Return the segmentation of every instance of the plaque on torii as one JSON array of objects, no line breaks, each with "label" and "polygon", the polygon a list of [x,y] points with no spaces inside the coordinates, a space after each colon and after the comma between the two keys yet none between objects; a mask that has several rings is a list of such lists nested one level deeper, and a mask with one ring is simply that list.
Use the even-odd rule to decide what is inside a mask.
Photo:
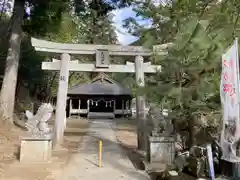
[{"label": "plaque on torii", "polygon": [[109,60],[109,51],[107,50],[100,49],[96,50],[96,65],[95,63],[96,68],[108,68],[110,63]]}]

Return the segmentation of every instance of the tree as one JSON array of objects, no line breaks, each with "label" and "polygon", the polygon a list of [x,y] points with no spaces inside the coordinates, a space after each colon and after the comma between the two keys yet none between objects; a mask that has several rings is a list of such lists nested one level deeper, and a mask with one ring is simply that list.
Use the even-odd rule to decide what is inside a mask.
[{"label": "tree", "polygon": [[[187,18],[181,19],[179,21],[180,25],[174,41],[175,45],[165,60],[161,61],[165,70],[160,76],[162,76],[161,83],[168,88],[161,102],[165,102],[173,110],[175,118],[188,122],[188,128],[190,135],[190,139],[189,146],[194,145],[196,142],[196,125],[203,125],[208,121],[210,126],[214,124],[217,121],[220,125],[221,109],[221,105],[219,95],[219,88],[221,65],[221,56],[225,50],[233,41],[235,35],[239,34],[239,24],[236,5],[234,1],[225,1],[214,7],[209,5],[208,9],[205,12],[195,13],[190,16],[191,19]],[[222,9],[223,5],[228,10],[226,11]]]},{"label": "tree", "polygon": [[[6,61],[4,76],[1,90],[0,99],[0,117],[4,120],[8,122],[12,123],[13,119],[13,115],[15,98],[15,94],[17,82],[18,68],[19,64],[20,52],[20,48],[23,35],[22,29],[25,12],[25,5],[28,1],[30,7],[34,5],[33,15],[31,21],[32,25],[32,29],[35,27],[35,32],[39,29],[38,34],[43,33],[44,30],[48,29],[46,28],[42,30],[46,25],[47,20],[55,20],[54,23],[58,23],[57,19],[60,19],[63,8],[63,3],[66,1],[60,1],[55,0],[51,1],[35,1],[15,0],[12,17],[11,24],[11,30],[9,42],[9,46]],[[38,22],[42,22],[41,26],[43,28],[36,28],[38,24],[33,22],[38,18],[40,18]],[[55,13],[50,13],[50,18],[48,15],[46,19],[46,13],[50,9]],[[59,2],[58,6],[49,6],[54,2]],[[45,19],[43,18],[40,17],[45,17]]]},{"label": "tree", "polygon": [[0,115],[3,119],[4,120],[8,122],[12,122],[14,107],[15,96],[15,92],[17,81],[18,66],[19,64],[20,47],[22,38],[22,31],[21,26],[23,21],[24,9],[24,3],[26,3],[22,0],[15,0],[14,8],[13,10],[12,25],[8,51],[4,76],[2,86],[0,97]]},{"label": "tree", "polygon": [[170,42],[174,45],[168,49],[168,55],[164,57],[157,55],[153,56],[153,61],[162,65],[163,71],[154,77],[155,81],[154,85],[148,84],[146,92],[151,99],[171,111],[170,115],[174,119],[187,124],[190,137],[189,147],[196,143],[196,122],[199,127],[208,121],[213,125],[217,120],[219,126],[219,120],[221,116],[220,110],[221,106],[219,95],[220,65],[221,55],[228,46],[232,43],[235,36],[239,35],[239,6],[234,0],[230,1],[216,1],[172,1],[167,4],[155,5],[151,4],[146,8],[139,7],[136,11],[144,18],[151,18],[153,23],[152,29],[139,28],[138,24],[131,19],[127,25],[130,26],[130,30],[142,37],[139,41],[151,48],[155,44],[160,44]]}]

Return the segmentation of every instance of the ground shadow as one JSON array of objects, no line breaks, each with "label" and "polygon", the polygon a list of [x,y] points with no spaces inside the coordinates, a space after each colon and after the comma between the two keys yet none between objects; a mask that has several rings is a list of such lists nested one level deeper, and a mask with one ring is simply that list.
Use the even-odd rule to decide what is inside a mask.
[{"label": "ground shadow", "polygon": [[87,133],[85,132],[64,132],[64,136],[68,136],[69,137],[73,136],[77,136],[81,137],[85,135]]},{"label": "ground shadow", "polygon": [[136,131],[135,129],[128,128],[130,129],[120,128],[116,128],[116,130],[121,131],[133,132],[137,132]]},{"label": "ground shadow", "polygon": [[27,131],[27,127],[26,129],[25,124],[23,121],[19,120],[14,120],[13,122],[15,126],[19,128],[24,131]]},{"label": "ground shadow", "polygon": [[17,147],[16,148],[16,152],[14,152],[14,157],[18,160],[20,160],[20,152],[21,154],[20,150],[21,152],[21,147],[20,146],[22,145],[16,145]]},{"label": "ground shadow", "polygon": [[93,162],[90,160],[86,158],[85,159],[85,160],[97,167],[99,166],[97,163]]}]

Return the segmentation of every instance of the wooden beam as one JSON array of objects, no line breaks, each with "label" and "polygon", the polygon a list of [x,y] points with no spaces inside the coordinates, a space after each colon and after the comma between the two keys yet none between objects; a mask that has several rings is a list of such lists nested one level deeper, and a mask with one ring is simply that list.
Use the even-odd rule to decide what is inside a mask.
[{"label": "wooden beam", "polygon": [[59,54],[65,53],[72,54],[76,54],[91,55],[96,54],[97,49],[98,50],[107,50],[109,51],[109,55],[124,56],[138,56],[136,55],[145,56],[149,56],[154,52],[160,55],[165,55],[167,54],[166,50],[169,45],[171,45],[171,43],[159,45],[153,47],[153,51],[149,49],[147,49],[141,46],[132,46],[112,45],[105,45],[85,44],[76,44],[58,43],[49,41],[41,40],[35,38],[31,38],[32,46],[34,46],[36,51],[44,52],[57,53],[61,53]]},{"label": "wooden beam", "polygon": [[[131,73],[135,73],[135,67],[134,63],[129,62],[128,61],[126,65],[110,64],[108,68],[97,68],[96,69],[95,64],[92,64],[78,63],[75,61],[70,61],[69,66],[69,71],[91,72],[114,72]],[[57,60],[53,60],[53,62],[42,62],[42,69],[45,70],[53,70],[57,71],[60,70],[60,64],[61,62]],[[148,62],[143,64],[143,69],[144,73],[155,73],[162,70],[160,65],[152,65]]]}]

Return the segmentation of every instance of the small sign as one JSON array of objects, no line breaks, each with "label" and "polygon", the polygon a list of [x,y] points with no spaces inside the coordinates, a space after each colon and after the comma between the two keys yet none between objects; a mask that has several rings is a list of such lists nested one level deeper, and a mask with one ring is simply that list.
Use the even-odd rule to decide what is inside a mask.
[{"label": "small sign", "polygon": [[109,66],[109,54],[108,50],[97,50],[96,53],[96,67],[99,68],[108,68]]}]

